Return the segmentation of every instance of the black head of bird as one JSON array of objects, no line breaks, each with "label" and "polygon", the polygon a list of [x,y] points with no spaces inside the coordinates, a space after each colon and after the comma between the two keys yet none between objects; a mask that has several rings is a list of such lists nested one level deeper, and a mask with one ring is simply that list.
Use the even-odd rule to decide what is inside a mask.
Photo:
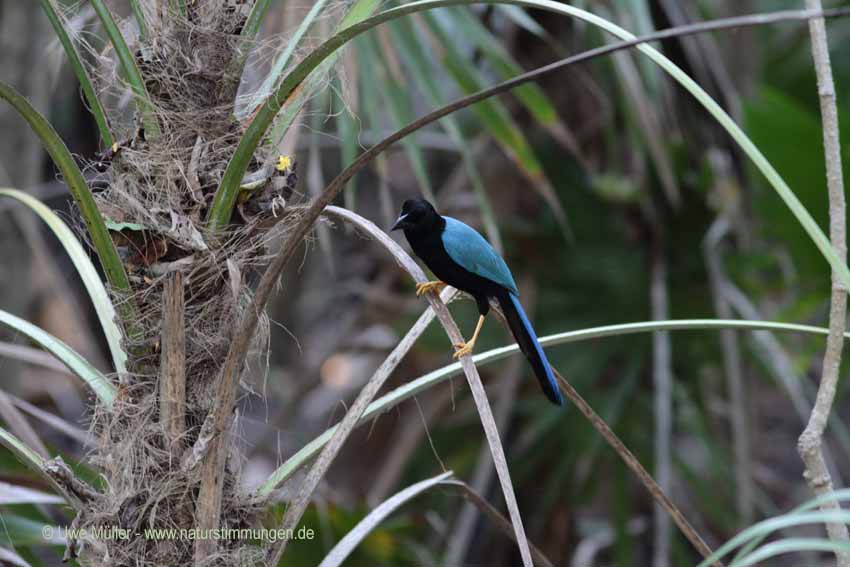
[{"label": "black head of bird", "polygon": [[442,218],[428,201],[421,199],[409,199],[404,202],[399,217],[391,227],[391,231],[399,230],[412,231],[433,229],[438,228],[442,220]]}]

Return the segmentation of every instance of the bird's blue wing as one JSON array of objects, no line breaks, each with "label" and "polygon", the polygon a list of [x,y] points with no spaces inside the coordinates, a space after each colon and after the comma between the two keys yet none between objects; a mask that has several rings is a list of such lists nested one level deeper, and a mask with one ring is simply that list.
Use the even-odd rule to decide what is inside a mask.
[{"label": "bird's blue wing", "polygon": [[519,295],[516,284],[508,267],[496,250],[475,230],[462,222],[450,217],[443,217],[447,223],[442,234],[442,242],[451,259],[465,269],[504,287],[513,293]]}]

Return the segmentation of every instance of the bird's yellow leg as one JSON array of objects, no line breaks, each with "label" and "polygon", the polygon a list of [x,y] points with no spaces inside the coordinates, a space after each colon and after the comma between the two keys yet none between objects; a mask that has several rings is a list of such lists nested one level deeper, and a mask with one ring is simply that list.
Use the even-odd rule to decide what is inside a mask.
[{"label": "bird's yellow leg", "polygon": [[434,291],[438,293],[449,284],[447,284],[441,281],[431,281],[423,283],[416,283],[416,293],[417,297],[429,292]]},{"label": "bird's yellow leg", "polygon": [[457,349],[453,356],[455,359],[472,353],[476,341],[481,331],[485,319],[485,315],[481,315],[478,321],[472,337],[467,343],[454,343],[453,346],[457,348]]}]

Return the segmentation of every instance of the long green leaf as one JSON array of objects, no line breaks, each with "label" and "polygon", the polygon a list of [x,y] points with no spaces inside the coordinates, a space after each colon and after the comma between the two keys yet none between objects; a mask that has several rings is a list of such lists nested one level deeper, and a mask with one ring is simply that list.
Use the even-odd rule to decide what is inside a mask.
[{"label": "long green leaf", "polygon": [[[228,222],[242,178],[254,153],[280,109],[311,71],[318,66],[341,46],[357,35],[386,21],[411,13],[444,6],[479,3],[495,3],[534,7],[575,17],[600,28],[625,41],[636,39],[634,35],[613,23],[581,9],[549,0],[423,0],[389,10],[342,30],[306,57],[284,80],[273,96],[269,97],[247,129],[229,163],[217,192],[210,218],[213,228],[222,226]],[[801,224],[845,286],[850,287],[850,270],[835,252],[826,236],[812,217],[775,169],[742,130],[711,96],[673,62],[650,45],[641,44],[635,47],[650,58],[697,99],[727,131],[767,179]]]},{"label": "long green leaf", "polygon": [[6,547],[0,546],[0,563],[5,562],[10,566],[23,567],[31,567],[31,565],[13,550]]},{"label": "long green leaf", "polygon": [[80,54],[69,35],[55,5],[55,0],[41,0],[41,5],[57,36],[73,69],[98,128],[105,147],[111,147],[115,141],[110,129],[107,116],[100,101],[97,96],[88,73],[81,59]]},{"label": "long green leaf", "polygon": [[98,370],[73,349],[57,338],[36,326],[6,311],[0,310],[0,324],[7,326],[12,330],[23,334],[59,359],[72,373],[87,383],[105,406],[111,407],[115,397],[116,389]]},{"label": "long green leaf", "polygon": [[130,284],[122,263],[90,191],[79,168],[64,143],[46,119],[35,110],[26,99],[5,83],[0,80],[0,97],[10,103],[29,124],[35,133],[40,139],[62,175],[81,212],[99,259],[109,282],[116,290],[125,292],[130,290]]},{"label": "long green leaf", "polygon": [[[643,322],[614,325],[579,330],[541,337],[539,342],[545,347],[567,343],[607,337],[667,330],[718,330],[722,329],[765,330],[828,335],[828,329],[813,326],[760,321],[709,319],[692,319]],[[368,406],[359,423],[365,423],[402,402],[435,385],[461,374],[461,363],[453,363],[431,372],[407,383],[376,400]],[[264,499],[280,484],[289,478],[302,466],[317,455],[334,433],[335,426],[327,430],[303,447],[281,465],[257,490],[257,497]],[[473,360],[478,366],[500,360],[519,352],[517,345],[510,345],[474,355]],[[850,331],[844,337],[850,340]]]},{"label": "long green leaf", "polygon": [[[152,104],[143,79],[133,55],[129,49],[108,8],[103,0],[91,0],[91,4],[100,20],[117,56],[125,78],[128,82],[135,96],[145,129],[146,135],[152,138],[157,137],[160,132]],[[143,29],[144,23],[144,18],[140,16],[139,21],[140,28]]]},{"label": "long green leaf", "polygon": [[0,188],[0,195],[16,199],[31,209],[45,222],[63,246],[79,275],[91,299],[108,344],[116,372],[125,375],[127,355],[121,345],[121,332],[116,323],[116,313],[106,289],[88,255],[71,230],[61,219],[40,201],[18,190]]}]

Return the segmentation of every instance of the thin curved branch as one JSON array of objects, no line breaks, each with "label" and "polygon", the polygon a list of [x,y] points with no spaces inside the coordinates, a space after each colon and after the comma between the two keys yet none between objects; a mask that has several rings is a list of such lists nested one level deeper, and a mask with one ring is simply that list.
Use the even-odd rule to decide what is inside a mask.
[{"label": "thin curved branch", "polygon": [[[829,329],[823,361],[822,372],[815,403],[809,421],[798,441],[798,452],[806,467],[804,475],[810,487],[817,496],[832,493],[833,481],[827,465],[822,446],[824,434],[834,401],[841,362],[847,311],[847,283],[843,282],[839,272],[833,267],[831,276],[832,286],[829,315]],[[824,19],[817,18],[809,21],[813,58],[816,72],[822,122],[829,209],[831,243],[840,259],[845,263],[847,254],[846,229],[846,209],[836,97]],[[827,523],[826,528],[830,541],[844,545],[844,549],[836,552],[837,564],[841,567],[850,567],[850,552],[846,549],[850,539],[846,523]],[[842,509],[837,502],[832,501],[821,506],[824,511]],[[806,6],[810,9],[821,9],[821,0],[806,0]]]},{"label": "thin curved branch", "polygon": [[[557,370],[553,369],[564,393],[615,451],[640,481],[658,504],[665,510],[689,541],[703,557],[711,557],[712,551],[675,505],[632,453],[622,442],[604,420],[593,409],[564,377]],[[723,567],[722,562],[718,561],[713,564],[717,567]]]}]

